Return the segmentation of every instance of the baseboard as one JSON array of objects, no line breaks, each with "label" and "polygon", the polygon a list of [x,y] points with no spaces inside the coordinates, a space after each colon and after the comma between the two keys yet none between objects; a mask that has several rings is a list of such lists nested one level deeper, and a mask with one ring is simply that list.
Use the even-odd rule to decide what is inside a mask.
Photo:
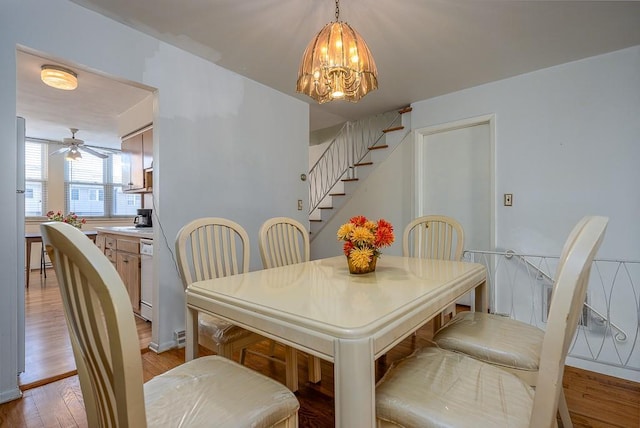
[{"label": "baseboard", "polygon": [[156,353],[161,353],[175,348],[179,346],[178,345],[175,341],[171,340],[173,341],[169,341],[159,344],[158,344],[152,341],[149,345],[149,349]]},{"label": "baseboard", "polygon": [[18,386],[16,384],[16,387],[9,390],[4,391],[0,392],[0,403],[3,403],[11,401],[18,399],[22,397],[22,392]]}]

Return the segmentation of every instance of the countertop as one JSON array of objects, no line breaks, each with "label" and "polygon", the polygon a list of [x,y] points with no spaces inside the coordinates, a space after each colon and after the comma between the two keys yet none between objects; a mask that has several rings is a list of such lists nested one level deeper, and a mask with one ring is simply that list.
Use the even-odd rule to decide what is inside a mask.
[{"label": "countertop", "polygon": [[153,239],[153,227],[136,228],[135,226],[113,226],[111,227],[95,227],[96,231],[104,233],[116,234],[133,237],[149,239]]}]

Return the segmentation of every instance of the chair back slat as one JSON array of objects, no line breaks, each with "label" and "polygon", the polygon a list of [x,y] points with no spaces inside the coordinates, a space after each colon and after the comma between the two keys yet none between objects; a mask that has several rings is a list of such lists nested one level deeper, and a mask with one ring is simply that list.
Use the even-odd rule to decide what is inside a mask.
[{"label": "chair back slat", "polygon": [[243,273],[249,270],[250,255],[249,238],[247,232],[238,224],[225,218],[209,217],[194,220],[181,228],[177,235],[175,245],[180,273],[185,288],[193,282]]},{"label": "chair back slat", "polygon": [[54,267],[61,292],[63,306],[80,381],[89,426],[111,427],[130,426],[146,427],[143,390],[142,367],[134,319],[127,290],[112,264],[100,250],[77,228],[62,222],[51,222],[41,224],[43,241]]},{"label": "chair back slat", "polygon": [[583,219],[575,226],[567,241],[561,257],[561,261],[557,269],[555,286],[542,347],[533,409],[530,426],[553,426],[561,390],[566,357],[577,328],[588,286],[591,267],[598,249],[602,242],[608,221],[607,217],[591,216]]},{"label": "chair back slat", "polygon": [[460,260],[464,249],[464,232],[460,223],[454,219],[446,216],[434,215],[430,215],[417,218],[407,225],[404,231],[403,238],[403,255],[409,257],[427,258],[445,260]]},{"label": "chair back slat", "polygon": [[261,256],[264,268],[270,268],[294,264],[310,260],[310,248],[308,232],[304,226],[299,222],[293,219],[285,217],[275,217],[264,222],[259,231],[259,244]]}]

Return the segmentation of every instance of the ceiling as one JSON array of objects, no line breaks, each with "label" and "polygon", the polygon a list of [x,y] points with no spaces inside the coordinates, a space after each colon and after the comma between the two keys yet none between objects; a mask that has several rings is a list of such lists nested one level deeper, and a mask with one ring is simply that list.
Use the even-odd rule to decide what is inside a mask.
[{"label": "ceiling", "polygon": [[[26,118],[26,133],[27,137],[59,141],[72,136],[69,128],[78,128],[76,138],[83,140],[86,145],[111,148],[120,148],[121,141],[117,131],[117,117],[143,100],[152,93],[148,90],[125,83],[88,71],[82,70],[70,64],[45,58],[28,52],[17,51],[17,115]],[[41,66],[45,64],[64,65],[77,72],[79,83],[77,89],[70,91],[55,89],[44,84],[40,78]]]},{"label": "ceiling", "polygon": [[[640,2],[600,1],[412,0],[343,0],[340,6],[340,19],[349,23],[365,38],[375,59],[379,74],[379,89],[369,94],[356,104],[338,100],[318,106],[312,99],[294,92],[299,62],[307,44],[326,23],[335,20],[335,3],[331,0],[72,0],[76,3],[212,61],[221,66],[310,103],[310,127],[314,130],[402,107],[415,102],[485,83],[640,44]],[[62,128],[76,127],[81,129],[77,136],[92,144],[92,138],[83,138],[82,130],[91,135],[95,128],[97,145],[100,117],[118,114],[145,95],[146,91],[87,72],[83,74],[79,89],[91,85],[92,92],[72,91],[77,99],[61,108],[53,108],[63,95],[36,81],[28,81],[25,66],[39,73],[40,63],[25,64],[30,58],[20,55],[18,63],[18,112],[27,111],[27,123],[40,121],[58,125]],[[45,138],[60,139],[67,135],[55,134]]]}]

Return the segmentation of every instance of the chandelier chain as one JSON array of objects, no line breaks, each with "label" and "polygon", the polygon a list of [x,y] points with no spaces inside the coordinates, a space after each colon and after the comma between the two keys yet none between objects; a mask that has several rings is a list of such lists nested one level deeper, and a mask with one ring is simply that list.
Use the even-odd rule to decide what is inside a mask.
[{"label": "chandelier chain", "polygon": [[336,21],[339,21],[339,0],[336,0],[335,3],[335,13]]}]

